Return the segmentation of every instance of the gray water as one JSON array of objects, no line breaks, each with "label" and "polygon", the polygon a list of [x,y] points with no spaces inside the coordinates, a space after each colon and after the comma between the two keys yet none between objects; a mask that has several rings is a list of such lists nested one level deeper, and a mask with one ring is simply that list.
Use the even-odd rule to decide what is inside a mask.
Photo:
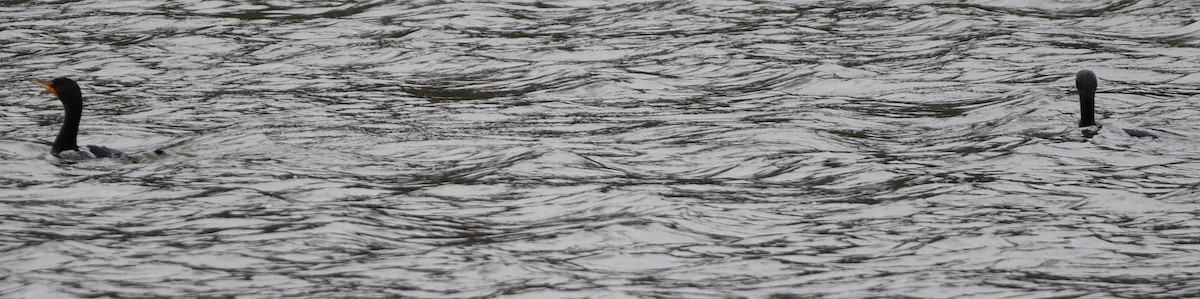
[{"label": "gray water", "polygon": [[[101,297],[391,297],[436,298],[490,297],[851,298],[874,296],[1009,298],[1200,297],[1200,6],[1193,1],[654,1],[447,2],[97,1],[71,2],[7,1],[0,13],[0,296],[16,298]],[[60,103],[29,80],[62,77],[79,80],[87,97],[79,143],[107,145],[136,155],[131,161],[61,161],[48,153],[63,116]],[[1087,138],[1080,132],[1074,73],[1089,68],[1101,78],[1098,103],[1100,134]],[[1121,128],[1152,129],[1158,139],[1130,137]]]}]

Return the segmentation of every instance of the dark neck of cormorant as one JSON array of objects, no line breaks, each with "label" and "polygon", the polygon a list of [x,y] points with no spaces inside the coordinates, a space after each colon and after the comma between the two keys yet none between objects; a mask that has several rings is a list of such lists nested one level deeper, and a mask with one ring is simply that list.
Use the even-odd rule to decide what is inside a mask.
[{"label": "dark neck of cormorant", "polygon": [[1095,108],[1094,104],[1095,92],[1086,90],[1080,90],[1080,106],[1081,118],[1079,124],[1080,127],[1085,127],[1095,125],[1094,115],[1095,113]]},{"label": "dark neck of cormorant", "polygon": [[54,142],[52,149],[52,153],[56,155],[65,150],[76,150],[78,147],[76,139],[81,118],[82,100],[80,99],[73,101],[69,99],[62,99],[64,107],[65,115],[63,124]]},{"label": "dark neck of cormorant", "polygon": [[1079,127],[1086,127],[1096,125],[1094,118],[1095,111],[1095,95],[1098,85],[1098,81],[1094,73],[1089,70],[1082,70],[1077,73],[1076,80],[1076,87],[1079,93],[1080,101],[1080,118]]}]

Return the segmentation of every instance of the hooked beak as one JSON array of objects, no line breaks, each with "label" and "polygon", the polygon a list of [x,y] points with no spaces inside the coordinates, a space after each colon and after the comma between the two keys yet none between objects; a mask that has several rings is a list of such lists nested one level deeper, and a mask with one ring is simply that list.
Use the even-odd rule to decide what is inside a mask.
[{"label": "hooked beak", "polygon": [[44,81],[36,79],[35,79],[30,80],[34,83],[38,84],[45,88],[48,92],[56,96],[57,96],[57,93],[55,89],[51,86],[51,82]]}]

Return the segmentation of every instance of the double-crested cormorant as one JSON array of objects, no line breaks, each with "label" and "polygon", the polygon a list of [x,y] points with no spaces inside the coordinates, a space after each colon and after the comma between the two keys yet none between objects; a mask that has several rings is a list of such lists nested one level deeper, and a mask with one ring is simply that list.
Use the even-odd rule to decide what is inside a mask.
[{"label": "double-crested cormorant", "polygon": [[[1091,70],[1082,70],[1077,73],[1076,80],[1076,86],[1079,92],[1081,113],[1079,127],[1086,127],[1097,126],[1094,116],[1095,114],[1095,95],[1098,85],[1098,81],[1096,76]],[[1155,134],[1145,131],[1136,129],[1122,128],[1122,130],[1131,136],[1136,137],[1143,137],[1158,138]]]},{"label": "double-crested cormorant", "polygon": [[67,78],[58,78],[48,82],[37,80],[32,81],[45,87],[47,91],[54,95],[62,102],[65,113],[64,122],[53,144],[51,152],[54,156],[64,159],[77,160],[101,158],[109,158],[122,159],[127,156],[118,150],[102,146],[94,145],[78,146],[76,140],[82,112],[83,100],[79,85],[74,81]]}]

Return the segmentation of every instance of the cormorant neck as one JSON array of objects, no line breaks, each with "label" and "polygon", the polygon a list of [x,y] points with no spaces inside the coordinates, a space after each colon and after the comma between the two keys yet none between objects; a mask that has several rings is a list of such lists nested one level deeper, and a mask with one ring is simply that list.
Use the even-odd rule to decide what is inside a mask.
[{"label": "cormorant neck", "polygon": [[1078,90],[1080,99],[1080,118],[1079,127],[1086,127],[1096,125],[1094,118],[1095,112],[1095,95],[1098,84],[1096,77],[1093,72],[1086,70],[1082,70],[1077,75],[1076,86]]},{"label": "cormorant neck", "polygon": [[78,147],[76,139],[81,118],[82,102],[82,98],[68,98],[64,99],[60,98],[64,106],[65,115],[63,124],[56,138],[52,147],[52,153],[56,156],[61,152],[67,150],[76,150]]},{"label": "cormorant neck", "polygon": [[1094,92],[1088,92],[1080,91],[1080,110],[1081,116],[1079,124],[1080,127],[1084,127],[1091,126],[1096,124],[1094,118],[1095,111],[1094,110]]}]

